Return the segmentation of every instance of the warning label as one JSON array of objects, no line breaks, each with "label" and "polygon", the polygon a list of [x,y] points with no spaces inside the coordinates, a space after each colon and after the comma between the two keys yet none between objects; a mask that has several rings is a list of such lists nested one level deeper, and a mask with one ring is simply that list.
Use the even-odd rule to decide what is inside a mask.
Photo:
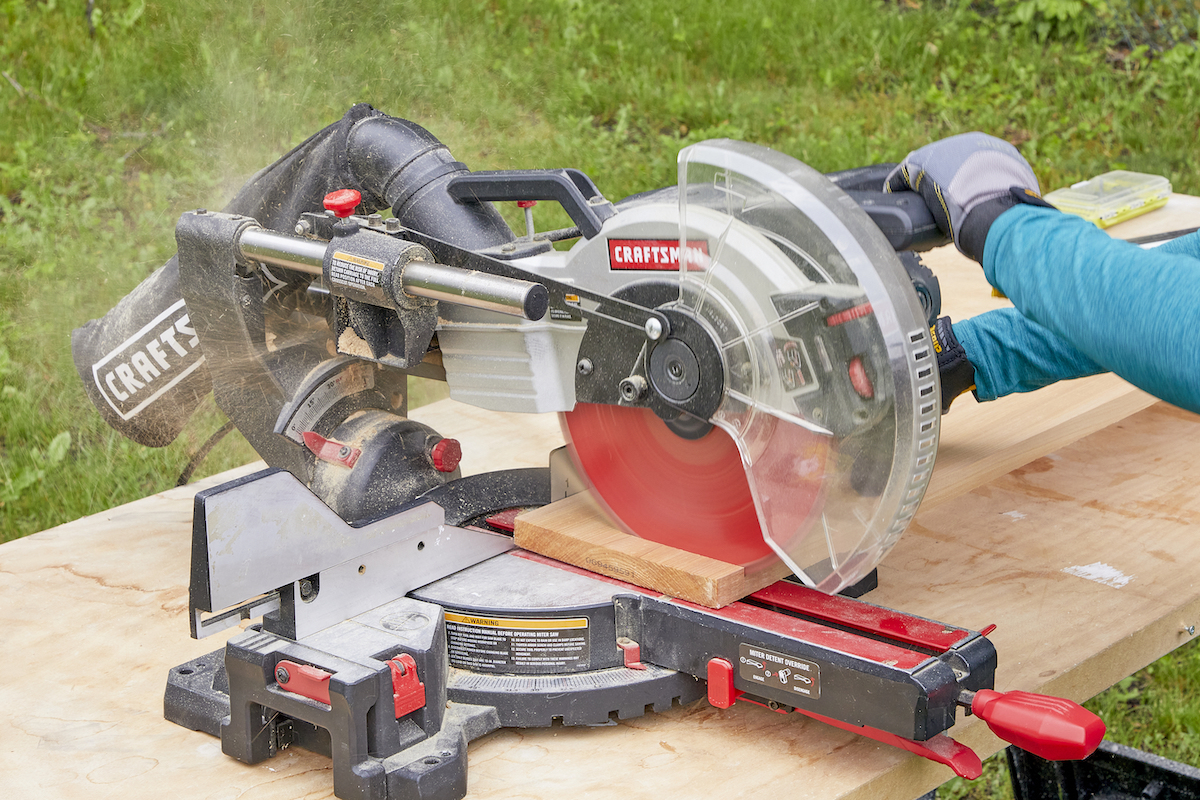
[{"label": "warning label", "polygon": [[385,304],[387,299],[382,287],[382,278],[385,265],[381,262],[368,259],[344,252],[338,251],[332,255],[330,274],[330,278],[333,283],[355,291],[358,295],[373,298]]},{"label": "warning label", "polygon": [[797,694],[810,699],[820,698],[819,666],[814,662],[770,651],[742,643],[739,647],[739,676],[744,680]]},{"label": "warning label", "polygon": [[474,671],[488,671],[523,674],[536,674],[587,669],[590,657],[590,639],[587,618],[503,618],[445,612],[450,662],[453,666]]}]

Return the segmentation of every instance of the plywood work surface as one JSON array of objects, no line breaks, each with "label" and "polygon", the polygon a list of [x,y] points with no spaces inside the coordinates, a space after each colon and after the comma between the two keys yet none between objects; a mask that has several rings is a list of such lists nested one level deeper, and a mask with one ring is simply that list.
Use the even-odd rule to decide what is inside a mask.
[{"label": "plywood work surface", "polygon": [[[1200,418],[1151,400],[1114,379],[1101,377],[985,405],[961,400],[944,422],[942,446],[928,502],[880,569],[880,586],[868,601],[976,630],[997,622],[998,689],[1052,692],[1082,701],[1190,638],[1186,628],[1200,624],[1200,548],[1195,545],[1200,516]],[[187,588],[193,486],[161,493],[0,547],[0,797],[243,800],[332,798],[329,761],[293,748],[264,763],[246,766],[221,755],[219,741],[162,720],[163,689],[169,668],[222,646],[221,635],[197,643],[188,637]],[[597,729],[502,730],[471,744],[469,799],[780,797],[912,800],[951,776],[946,768],[820,723],[743,704],[722,711],[703,702]],[[469,410],[445,401],[412,414],[464,442],[468,471],[543,464],[547,449],[562,441],[553,417],[526,419]],[[953,286],[969,286],[979,269],[942,250],[938,269],[951,313],[970,314],[993,302],[984,285],[962,300]],[[961,721],[950,733],[985,756],[1002,746],[975,718]]]},{"label": "plywood work surface", "polygon": [[[1189,638],[1183,628],[1200,623],[1200,550],[1194,543],[1200,520],[1200,417],[1158,404],[921,513],[881,568],[881,585],[868,600],[975,630],[998,622],[993,638],[1000,654],[997,688],[1050,691],[1082,701]],[[294,748],[267,762],[247,767],[222,756],[216,739],[166,723],[160,716],[164,681],[170,667],[220,646],[220,636],[197,643],[187,636],[187,584],[191,497],[196,487],[174,490],[0,546],[0,624],[6,649],[0,670],[0,797],[157,799],[167,788],[174,798],[331,798],[329,763]],[[609,798],[615,793],[634,798],[771,796],[910,800],[950,777],[948,769],[819,723],[740,704],[723,711],[701,703],[599,729],[503,730],[470,746],[469,798]],[[975,718],[950,732],[985,756],[1001,746]]]}]

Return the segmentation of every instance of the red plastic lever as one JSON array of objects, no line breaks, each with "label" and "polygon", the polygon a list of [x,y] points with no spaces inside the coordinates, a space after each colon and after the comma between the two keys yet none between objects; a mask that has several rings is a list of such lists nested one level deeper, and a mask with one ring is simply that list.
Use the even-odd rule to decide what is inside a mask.
[{"label": "red plastic lever", "polygon": [[386,662],[392,675],[395,718],[397,719],[426,706],[425,684],[419,680],[415,660],[409,654],[401,654]]},{"label": "red plastic lever", "polygon": [[1070,700],[1018,691],[1002,693],[987,689],[976,692],[971,702],[971,710],[981,718],[998,737],[1047,760],[1079,760],[1088,757],[1098,746],[1106,731],[1105,723],[1097,716]]},{"label": "red plastic lever", "polygon": [[742,693],[734,685],[735,668],[729,660],[719,657],[715,657],[710,659],[707,665],[707,686],[708,700],[713,706],[724,709],[731,707]]},{"label": "red plastic lever", "polygon": [[332,674],[315,667],[296,663],[289,660],[282,660],[276,665],[275,676],[279,688],[285,691],[303,696],[326,705],[330,705],[329,682]]},{"label": "red plastic lever", "polygon": [[323,200],[323,204],[326,209],[331,211],[339,218],[347,218],[361,202],[361,195],[357,190],[349,189],[342,189],[326,194]]},{"label": "red plastic lever", "polygon": [[302,435],[306,447],[321,460],[351,468],[354,466],[361,454],[361,449],[350,446],[321,436],[311,431],[305,431]]}]

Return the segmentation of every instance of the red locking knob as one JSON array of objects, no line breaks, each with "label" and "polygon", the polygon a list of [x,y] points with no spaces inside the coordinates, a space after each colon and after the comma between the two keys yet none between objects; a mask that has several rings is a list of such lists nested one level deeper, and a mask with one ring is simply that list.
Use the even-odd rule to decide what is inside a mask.
[{"label": "red locking knob", "polygon": [[461,445],[457,440],[450,438],[443,438],[434,444],[430,451],[430,459],[435,469],[444,473],[452,472],[458,467],[462,457],[462,450]]},{"label": "red locking knob", "polygon": [[1002,693],[986,689],[976,692],[971,702],[972,711],[981,718],[998,737],[1045,759],[1055,761],[1084,759],[1096,749],[1105,734],[1105,725],[1101,719],[1077,704],[1065,699],[1017,691]]},{"label": "red locking knob", "polygon": [[522,209],[531,208],[537,205],[538,201],[534,200],[519,200],[515,202],[517,206]]},{"label": "red locking knob", "polygon": [[339,218],[347,218],[361,202],[361,196],[358,191],[351,189],[342,189],[326,194],[322,203],[326,209],[333,212]]}]

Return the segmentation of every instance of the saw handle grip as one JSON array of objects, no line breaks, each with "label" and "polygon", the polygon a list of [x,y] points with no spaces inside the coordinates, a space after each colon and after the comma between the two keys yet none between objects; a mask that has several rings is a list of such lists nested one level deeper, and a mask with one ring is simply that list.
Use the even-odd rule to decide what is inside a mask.
[{"label": "saw handle grip", "polygon": [[914,191],[883,192],[888,175],[898,165],[894,163],[883,163],[830,173],[824,176],[844,191],[863,209],[884,234],[894,250],[922,251],[949,243],[949,239],[938,227],[923,198]]},{"label": "saw handle grip", "polygon": [[605,199],[588,176],[576,169],[544,169],[538,170],[486,171],[473,172],[454,176],[447,184],[446,190],[458,202],[511,201],[545,200],[558,202],[579,228],[583,237],[590,239],[597,235],[604,221],[617,213],[611,203]]},{"label": "saw handle grip", "polygon": [[1074,702],[1061,698],[1018,691],[1003,693],[985,689],[976,692],[970,702],[971,711],[981,718],[998,737],[1042,758],[1053,761],[1084,759],[1093,753],[1103,738],[1106,730],[1104,722],[1096,715]]}]

